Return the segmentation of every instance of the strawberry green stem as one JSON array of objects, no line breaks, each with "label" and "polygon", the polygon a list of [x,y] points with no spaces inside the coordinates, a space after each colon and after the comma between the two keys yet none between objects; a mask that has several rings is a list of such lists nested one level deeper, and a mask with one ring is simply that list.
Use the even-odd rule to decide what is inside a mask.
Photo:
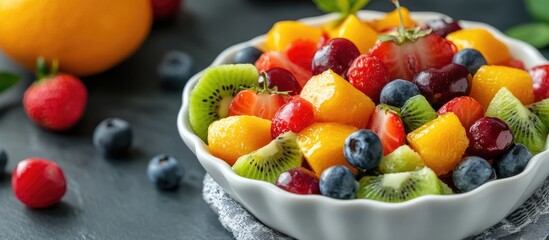
[{"label": "strawberry green stem", "polygon": [[59,61],[56,59],[52,60],[52,63],[50,69],[48,69],[46,61],[44,57],[39,57],[37,60],[37,68],[36,75],[37,81],[57,75],[57,74],[59,67]]},{"label": "strawberry green stem", "polygon": [[398,31],[401,36],[404,36],[405,34],[404,20],[401,9],[400,5],[398,0],[391,0],[393,4],[395,4],[397,10],[399,15],[400,23],[398,27]]}]

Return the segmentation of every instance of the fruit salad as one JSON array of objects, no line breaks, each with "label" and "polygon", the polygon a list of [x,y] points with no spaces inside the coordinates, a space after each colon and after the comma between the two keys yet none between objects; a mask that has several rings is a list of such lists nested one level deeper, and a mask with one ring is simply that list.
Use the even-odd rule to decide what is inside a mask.
[{"label": "fruit salad", "polygon": [[396,9],[378,20],[364,21],[352,12],[339,21],[319,26],[310,26],[298,21],[282,21],[274,24],[262,44],[241,49],[234,57],[233,64],[213,66],[204,71],[189,97],[189,124],[194,133],[203,140],[212,155],[226,162],[239,176],[271,183],[286,191],[298,194],[315,194],[338,199],[367,199],[389,202],[400,202],[426,195],[444,195],[468,192],[490,181],[514,176],[522,172],[533,155],[544,151],[549,130],[549,65],[535,66],[529,70],[513,56],[505,44],[485,29],[462,29],[458,20],[435,19],[423,23],[414,20],[408,10],[395,1]]}]

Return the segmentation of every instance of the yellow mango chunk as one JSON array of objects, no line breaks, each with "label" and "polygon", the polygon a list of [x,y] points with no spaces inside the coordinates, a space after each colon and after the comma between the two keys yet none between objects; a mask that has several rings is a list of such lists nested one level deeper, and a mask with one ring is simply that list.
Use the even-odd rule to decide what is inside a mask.
[{"label": "yellow mango chunk", "polygon": [[358,19],[353,13],[346,18],[344,22],[334,29],[330,31],[330,38],[345,38],[349,40],[355,44],[359,50],[361,54],[368,53],[370,48],[374,46],[376,42],[378,37],[378,33],[372,28],[367,24]]},{"label": "yellow mango chunk", "polygon": [[407,135],[407,140],[411,148],[417,152],[421,157],[426,165],[430,168],[439,176],[443,175],[453,170],[455,166],[461,159],[469,144],[465,129],[461,124],[457,116],[453,113],[446,113],[420,127]]},{"label": "yellow mango chunk", "polygon": [[296,40],[300,39],[307,40],[317,43],[320,39],[322,35],[322,31],[320,28],[307,25],[303,23],[296,21],[280,21],[275,23],[267,34],[266,41],[263,51],[285,51],[290,44]]},{"label": "yellow mango chunk", "polygon": [[326,169],[332,166],[342,164],[348,166],[355,174],[357,170],[350,166],[346,160],[343,151],[345,140],[350,134],[357,130],[357,128],[352,126],[335,123],[314,123],[302,130],[298,135],[297,140],[298,144],[306,159],[309,165],[318,177]]},{"label": "yellow mango chunk", "polygon": [[[396,9],[386,14],[385,17],[379,20],[372,21],[372,25],[376,31],[381,32],[387,31],[389,29],[398,27],[400,24],[400,18],[397,10]],[[411,28],[416,26],[417,24],[411,17],[408,9],[404,7],[401,7],[401,9],[403,17],[404,27],[407,28]]]},{"label": "yellow mango chunk", "polygon": [[214,156],[226,161],[231,167],[239,157],[252,152],[270,143],[271,141],[271,136],[270,132],[271,128],[271,121],[253,116],[242,115],[240,116],[234,116],[223,118],[212,123],[208,128],[208,141],[210,153]]},{"label": "yellow mango chunk", "polygon": [[300,95],[304,99],[312,103],[315,115],[315,121],[320,122],[333,122],[350,125],[360,128],[365,128],[368,123],[370,116],[373,111],[375,106],[373,102],[369,97],[353,86],[347,81],[331,70],[327,70],[321,74],[312,77],[304,86]]},{"label": "yellow mango chunk", "polygon": [[507,61],[511,59],[512,57],[508,48],[505,44],[494,37],[491,33],[484,29],[462,29],[447,35],[446,39],[454,43],[455,46],[460,50],[467,48],[472,48],[477,50],[482,53],[484,57],[489,65],[495,65],[502,64]]},{"label": "yellow mango chunk", "polygon": [[481,67],[473,77],[470,96],[476,100],[482,105],[484,109],[487,109],[490,103],[496,94],[502,87],[506,87],[509,91],[525,105],[532,103],[534,101],[533,82],[531,77],[528,72],[515,68],[503,66],[492,66],[486,65]]}]

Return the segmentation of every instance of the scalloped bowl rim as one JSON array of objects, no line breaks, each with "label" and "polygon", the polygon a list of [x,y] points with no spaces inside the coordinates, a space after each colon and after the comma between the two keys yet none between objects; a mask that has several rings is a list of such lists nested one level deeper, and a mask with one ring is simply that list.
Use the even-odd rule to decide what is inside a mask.
[{"label": "scalloped bowl rim", "polygon": [[[203,70],[191,78],[186,85],[183,94],[183,103],[177,118],[177,124],[180,135],[188,147],[198,158],[202,165],[204,160],[217,166],[229,184],[242,184],[248,187],[258,187],[273,193],[285,201],[314,202],[335,206],[339,206],[383,209],[387,211],[396,211],[400,209],[435,203],[435,202],[449,204],[459,201],[468,201],[474,196],[482,194],[488,189],[502,187],[512,182],[521,181],[532,181],[543,163],[549,162],[549,148],[534,156],[522,173],[512,177],[489,182],[470,192],[450,195],[427,195],[399,203],[389,203],[364,199],[340,200],[317,195],[299,195],[290,193],[278,188],[273,184],[261,181],[244,178],[236,174],[226,162],[209,154],[208,148],[200,138],[194,134],[190,128],[188,118],[189,97],[192,89],[199,79]],[[508,45],[516,46],[511,51],[518,49],[522,52],[523,57],[528,59],[522,59],[527,67],[548,62],[539,51],[524,42],[507,37],[497,29],[484,23],[460,20],[460,24],[465,28],[476,27],[485,28]],[[264,34],[250,40],[230,47],[219,54],[210,66],[218,65],[230,62],[231,57],[240,49],[249,46],[257,46],[266,39]],[[432,12],[412,12],[412,17],[419,22],[435,18],[450,18],[443,14]],[[313,25],[318,25],[337,18],[337,14],[328,14],[322,16],[300,19],[300,21]],[[359,18],[365,20],[380,18],[385,12],[363,10],[358,13]],[[512,210],[519,206],[520,201]],[[212,176],[215,181],[217,176]],[[525,200],[524,196],[520,198]]]}]

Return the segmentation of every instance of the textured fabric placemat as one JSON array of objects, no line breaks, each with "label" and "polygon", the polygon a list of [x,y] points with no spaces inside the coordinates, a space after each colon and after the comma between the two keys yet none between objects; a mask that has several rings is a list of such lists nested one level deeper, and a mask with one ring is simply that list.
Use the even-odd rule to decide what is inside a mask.
[{"label": "textured fabric placemat", "polygon": [[[467,238],[470,240],[483,240],[487,239],[492,240],[500,239],[507,240],[519,239],[534,240],[549,239],[549,178],[544,181],[540,188],[519,208],[505,219],[479,235]],[[225,193],[219,185],[207,174],[204,179],[203,198],[219,216],[220,222],[228,231],[232,233],[237,240],[289,240],[293,239],[266,226],[259,221],[238,203]]]}]

